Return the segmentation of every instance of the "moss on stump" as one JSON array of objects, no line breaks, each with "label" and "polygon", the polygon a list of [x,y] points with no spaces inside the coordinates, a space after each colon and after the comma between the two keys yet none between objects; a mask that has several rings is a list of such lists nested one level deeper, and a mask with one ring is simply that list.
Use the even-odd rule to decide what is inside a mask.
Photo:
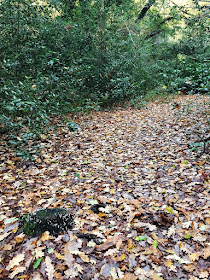
[{"label": "moss on stump", "polygon": [[61,208],[56,208],[54,209],[47,209],[39,210],[33,213],[30,213],[26,215],[22,215],[20,218],[20,224],[22,228],[23,232],[29,236],[36,236],[40,235],[46,231],[49,231],[50,234],[56,236],[61,232],[63,233],[64,232],[72,228],[73,224],[73,216],[66,211],[68,210]]}]

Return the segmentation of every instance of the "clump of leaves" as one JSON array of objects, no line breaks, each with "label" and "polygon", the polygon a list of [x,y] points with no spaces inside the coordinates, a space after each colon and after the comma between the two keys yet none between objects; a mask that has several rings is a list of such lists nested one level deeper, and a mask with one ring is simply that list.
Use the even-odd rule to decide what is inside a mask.
[{"label": "clump of leaves", "polygon": [[57,236],[60,232],[64,232],[72,228],[73,224],[73,217],[72,215],[68,213],[66,209],[58,208],[54,209],[47,209],[39,210],[33,213],[30,213],[26,215],[22,215],[20,218],[20,224],[22,227],[23,232],[29,236],[36,236],[41,234],[45,232],[45,231],[49,231],[51,235]]}]

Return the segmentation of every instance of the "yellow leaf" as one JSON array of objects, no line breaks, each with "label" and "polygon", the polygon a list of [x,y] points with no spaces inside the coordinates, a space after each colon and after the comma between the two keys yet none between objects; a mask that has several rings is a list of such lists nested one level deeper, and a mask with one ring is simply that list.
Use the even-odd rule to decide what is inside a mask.
[{"label": "yellow leaf", "polygon": [[89,257],[86,255],[84,254],[86,253],[81,252],[79,255],[82,261],[89,263],[90,261]]},{"label": "yellow leaf", "polygon": [[50,236],[48,231],[45,231],[42,235],[40,239],[42,241],[46,241],[50,239]]},{"label": "yellow leaf", "polygon": [[26,235],[23,233],[19,234],[19,235],[15,237],[15,239],[17,243],[21,243]]},{"label": "yellow leaf", "polygon": [[47,136],[43,134],[40,134],[40,138],[44,140],[48,137]]},{"label": "yellow leaf", "polygon": [[169,258],[166,262],[165,260],[165,263],[164,263],[166,267],[170,268],[173,264],[171,260]]},{"label": "yellow leaf", "polygon": [[126,258],[126,254],[123,254],[119,256],[115,258],[113,258],[117,261],[122,261]]},{"label": "yellow leaf", "polygon": [[18,231],[18,227],[16,227],[11,231],[14,233],[16,233]]},{"label": "yellow leaf", "polygon": [[111,189],[110,192],[110,194],[115,194],[115,189]]},{"label": "yellow leaf", "polygon": [[61,260],[65,259],[63,258],[65,257],[56,251],[54,251],[54,253],[57,259]]}]

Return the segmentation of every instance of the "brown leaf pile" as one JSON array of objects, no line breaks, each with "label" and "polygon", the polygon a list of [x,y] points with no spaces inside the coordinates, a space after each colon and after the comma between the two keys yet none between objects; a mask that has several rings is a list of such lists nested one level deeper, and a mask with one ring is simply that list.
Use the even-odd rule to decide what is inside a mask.
[{"label": "brown leaf pile", "polygon": [[[79,132],[71,132],[57,121],[58,130],[42,136],[38,144],[41,150],[35,162],[22,163],[3,141],[1,146],[0,177],[1,190],[0,204],[0,279],[50,280],[65,279],[77,279],[90,280],[112,279],[133,280],[137,279],[192,280],[207,280],[210,272],[209,260],[210,256],[209,223],[210,225],[208,198],[209,182],[209,156],[205,153],[199,156],[190,150],[188,144],[197,141],[202,136],[209,135],[208,116],[209,97],[179,97],[169,103],[155,102],[140,110],[134,109],[121,109],[109,112],[94,112],[87,116],[80,116],[76,121],[80,126]],[[75,226],[71,232],[54,237],[45,232],[42,236],[31,238],[21,232],[17,219],[22,213],[29,213],[38,209],[64,207],[74,214]],[[172,106],[175,101],[180,106]]]}]

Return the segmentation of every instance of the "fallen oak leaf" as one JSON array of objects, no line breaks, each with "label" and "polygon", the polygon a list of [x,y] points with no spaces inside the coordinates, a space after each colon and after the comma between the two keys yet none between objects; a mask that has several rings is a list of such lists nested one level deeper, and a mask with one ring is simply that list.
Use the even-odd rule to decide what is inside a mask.
[{"label": "fallen oak leaf", "polygon": [[171,259],[168,259],[168,260],[164,262],[164,265],[169,268],[174,264],[172,263]]},{"label": "fallen oak leaf", "polygon": [[49,232],[47,231],[45,231],[42,235],[40,239],[40,241],[46,241],[54,237],[50,236]]},{"label": "fallen oak leaf", "polygon": [[46,269],[47,275],[49,280],[53,280],[54,268],[53,264],[52,266],[52,261],[50,257],[48,256],[47,255],[45,259]]},{"label": "fallen oak leaf", "polygon": [[106,241],[105,243],[98,245],[95,246],[95,250],[100,252],[105,251],[114,246],[115,244],[111,241]]},{"label": "fallen oak leaf", "polygon": [[119,256],[114,258],[115,261],[122,261],[126,258],[126,254],[125,253]]},{"label": "fallen oak leaf", "polygon": [[83,271],[83,269],[81,265],[77,263],[75,263],[74,265],[74,269],[75,268],[77,272],[82,273]]},{"label": "fallen oak leaf", "polygon": [[174,234],[176,229],[174,225],[173,225],[169,228],[168,232],[167,236],[168,234],[168,238],[169,238]]},{"label": "fallen oak leaf", "polygon": [[25,255],[24,253],[19,253],[21,254],[17,254],[12,260],[11,259],[7,267],[6,266],[6,270],[8,270],[8,271],[14,267],[14,266],[18,266],[21,261],[22,263],[23,259],[24,261]]},{"label": "fallen oak leaf", "polygon": [[79,256],[83,262],[85,262],[89,263],[90,261],[89,257],[83,252],[80,252]]},{"label": "fallen oak leaf", "polygon": [[31,280],[43,280],[43,279],[40,273],[38,272],[36,272]]},{"label": "fallen oak leaf", "polygon": [[210,246],[209,246],[204,249],[202,255],[203,253],[203,258],[206,259],[210,256]]},{"label": "fallen oak leaf", "polygon": [[63,260],[64,258],[64,256],[59,253],[58,252],[54,250],[55,257],[60,260]]},{"label": "fallen oak leaf", "polygon": [[64,251],[65,253],[65,255],[69,253],[77,255],[81,254],[80,253],[79,248],[81,248],[82,244],[82,240],[80,239],[76,239],[78,240],[72,240],[68,241],[65,245]]},{"label": "fallen oak leaf", "polygon": [[111,275],[113,280],[119,279],[118,278],[118,274],[117,276],[116,268],[112,266],[110,272]]},{"label": "fallen oak leaf", "polygon": [[26,267],[17,267],[13,272],[9,274],[9,278],[12,279],[18,274],[24,272],[26,269]]},{"label": "fallen oak leaf", "polygon": [[7,232],[1,235],[0,236],[0,241],[4,240],[11,232]]},{"label": "fallen oak leaf", "polygon": [[133,275],[129,273],[126,273],[122,279],[123,280],[133,280],[137,278]]},{"label": "fallen oak leaf", "polygon": [[171,259],[169,260],[173,259],[176,260],[181,264],[191,264],[192,262],[186,259],[182,258],[181,259],[178,255],[174,254],[174,255],[165,256],[166,259]]},{"label": "fallen oak leaf", "polygon": [[209,272],[207,271],[203,271],[199,274],[199,278],[201,278],[204,279],[202,278],[208,279],[209,275]]},{"label": "fallen oak leaf", "polygon": [[149,229],[151,231],[153,231],[157,229],[157,226],[155,225],[149,224],[151,223],[137,222],[139,223],[135,223],[134,226],[135,227],[139,228],[140,227],[145,227]]},{"label": "fallen oak leaf", "polygon": [[209,235],[196,235],[198,236],[194,236],[193,239],[194,241],[198,241],[202,242],[207,240],[208,236]]},{"label": "fallen oak leaf", "polygon": [[195,261],[197,261],[201,255],[201,253],[193,253],[189,255],[189,259],[194,262]]},{"label": "fallen oak leaf", "polygon": [[42,251],[47,247],[43,246],[41,247],[35,248],[32,253],[32,254],[36,259],[40,258],[44,256],[44,252]]},{"label": "fallen oak leaf", "polygon": [[100,252],[105,251],[116,245],[117,242],[119,238],[119,234],[115,234],[113,237],[109,237],[105,242],[105,243],[98,245],[95,246],[95,250]]}]

